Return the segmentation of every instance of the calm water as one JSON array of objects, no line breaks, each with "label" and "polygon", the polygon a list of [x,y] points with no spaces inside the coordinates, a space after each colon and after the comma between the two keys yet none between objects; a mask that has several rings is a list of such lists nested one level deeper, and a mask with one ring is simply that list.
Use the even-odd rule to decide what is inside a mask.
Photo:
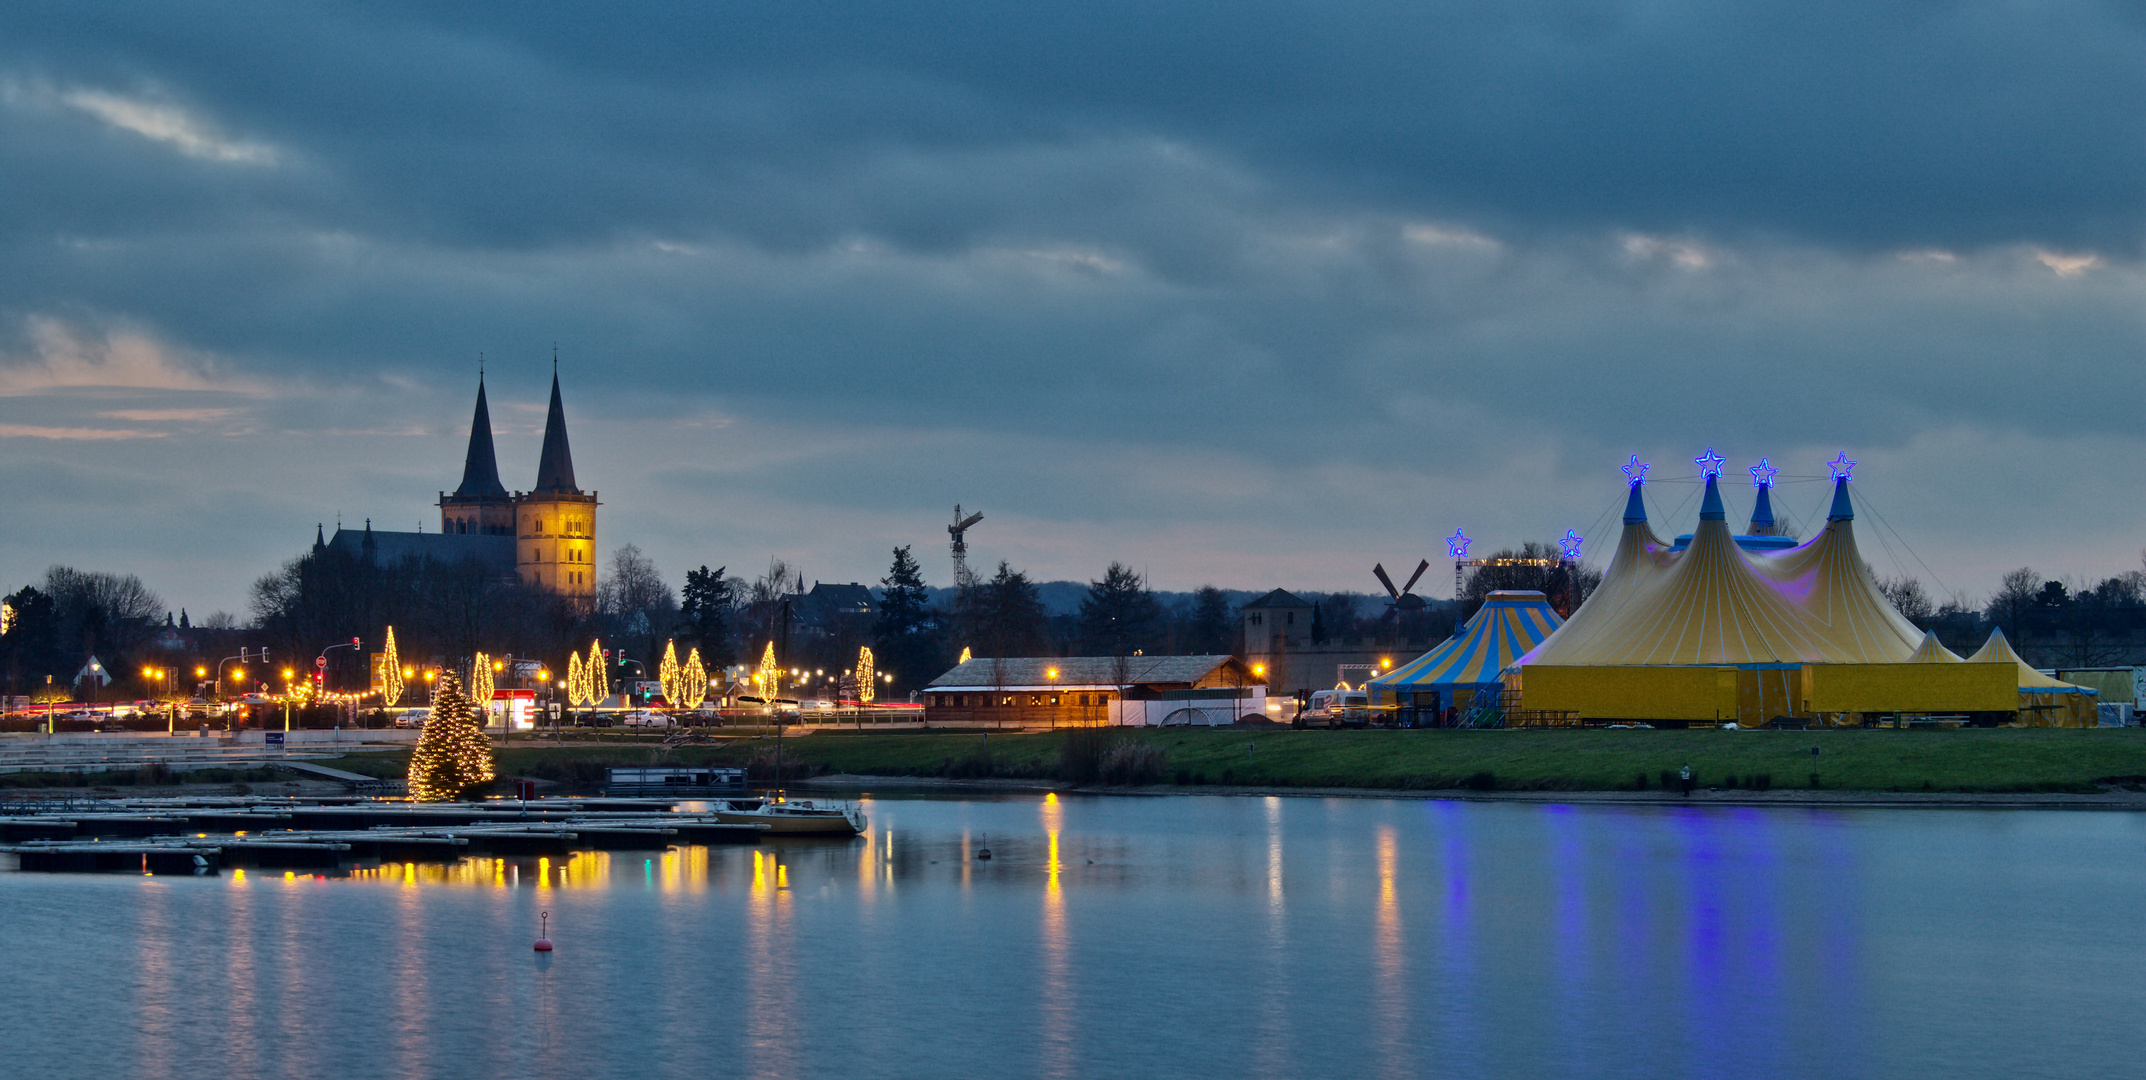
[{"label": "calm water", "polygon": [[[0,995],[8,1034],[0,1074],[105,1077],[1486,1077],[2068,1077],[2138,1075],[2146,1059],[2146,815],[2061,812],[1583,809],[1491,803],[1202,797],[1033,799],[871,801],[872,834],[853,842],[583,855],[563,862],[477,860],[324,879],[248,874],[206,879],[0,873]],[[538,910],[550,910],[559,951],[547,962],[531,952]],[[994,860],[964,858],[987,832]]]}]

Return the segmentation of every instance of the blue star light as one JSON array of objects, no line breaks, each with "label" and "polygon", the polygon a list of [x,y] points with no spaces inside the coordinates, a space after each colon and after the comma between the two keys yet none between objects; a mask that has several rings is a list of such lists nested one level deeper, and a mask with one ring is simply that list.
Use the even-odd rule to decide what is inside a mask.
[{"label": "blue star light", "polygon": [[1466,557],[1468,547],[1473,539],[1465,537],[1462,531],[1457,528],[1454,535],[1445,539],[1448,547],[1449,557],[1456,559],[1461,559]]},{"label": "blue star light", "polygon": [[1574,531],[1568,530],[1564,537],[1559,540],[1562,550],[1562,554],[1565,559],[1577,561],[1580,557],[1580,550],[1584,539]]},{"label": "blue star light", "polygon": [[1621,468],[1629,483],[1635,485],[1643,483],[1647,471],[1651,466],[1645,463],[1640,462],[1636,455],[1631,455],[1629,463]]},{"label": "blue star light", "polygon": [[1843,451],[1837,458],[1827,464],[1832,472],[1832,478],[1836,480],[1851,480],[1850,472],[1858,462],[1848,459]]},{"label": "blue star light", "polygon": [[1752,475],[1755,488],[1770,486],[1773,478],[1778,470],[1770,466],[1768,459],[1762,456],[1761,462],[1749,470]]},{"label": "blue star light", "polygon": [[1721,467],[1725,459],[1716,454],[1710,446],[1705,454],[1695,459],[1695,463],[1699,465],[1701,478],[1712,477],[1718,477],[1721,472]]}]

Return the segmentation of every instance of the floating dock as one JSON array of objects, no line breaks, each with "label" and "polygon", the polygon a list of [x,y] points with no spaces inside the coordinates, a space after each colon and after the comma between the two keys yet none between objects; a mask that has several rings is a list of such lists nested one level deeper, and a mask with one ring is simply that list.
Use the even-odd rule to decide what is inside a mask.
[{"label": "floating dock", "polygon": [[80,799],[46,811],[28,799],[9,803],[0,817],[0,851],[15,855],[22,870],[213,874],[226,864],[281,869],[329,869],[351,862],[450,861],[473,855],[558,855],[577,850],[658,850],[680,844],[754,843],[769,833],[765,824],[725,824],[710,814],[671,811],[667,800],[567,799],[448,804],[418,804],[356,800],[236,799],[181,799],[115,800],[91,805]]}]

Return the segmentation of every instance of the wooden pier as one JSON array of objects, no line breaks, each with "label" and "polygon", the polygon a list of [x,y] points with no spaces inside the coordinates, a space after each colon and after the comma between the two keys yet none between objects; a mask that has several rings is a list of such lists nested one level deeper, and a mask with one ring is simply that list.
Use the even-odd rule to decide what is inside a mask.
[{"label": "wooden pier", "polygon": [[710,815],[671,811],[666,800],[564,799],[435,805],[340,799],[118,799],[89,808],[74,800],[63,810],[39,812],[25,801],[12,803],[0,818],[0,852],[14,854],[22,870],[211,874],[228,865],[281,869],[331,869],[350,862],[450,861],[473,855],[560,855],[579,850],[659,850],[678,844],[755,843],[768,832],[765,824],[723,824]]}]

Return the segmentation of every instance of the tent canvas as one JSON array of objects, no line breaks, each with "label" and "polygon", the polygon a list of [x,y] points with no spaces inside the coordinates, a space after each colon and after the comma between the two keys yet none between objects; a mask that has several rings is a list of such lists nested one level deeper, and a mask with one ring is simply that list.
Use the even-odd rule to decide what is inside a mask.
[{"label": "tent canvas", "polygon": [[1366,682],[1376,701],[1391,701],[1399,694],[1499,685],[1501,673],[1521,656],[1537,646],[1563,623],[1541,591],[1507,590],[1489,593],[1482,608],[1464,624],[1461,633],[1416,659]]}]

